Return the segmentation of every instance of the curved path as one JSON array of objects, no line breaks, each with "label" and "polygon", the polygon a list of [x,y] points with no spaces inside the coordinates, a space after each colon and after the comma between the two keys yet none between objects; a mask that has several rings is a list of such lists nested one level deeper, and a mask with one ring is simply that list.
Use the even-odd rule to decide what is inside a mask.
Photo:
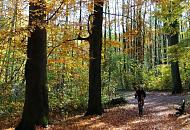
[{"label": "curved path", "polygon": [[175,113],[175,108],[181,103],[183,99],[187,100],[188,96],[187,95],[183,95],[173,96],[168,93],[152,92],[148,93],[145,101],[144,116],[142,117],[138,117],[137,104],[136,98],[135,100],[134,97],[134,93],[130,92],[126,92],[128,93],[123,93],[123,95],[128,101],[128,103],[122,106],[118,106],[110,109],[105,110],[105,113],[101,116],[87,116],[89,117],[78,116],[71,118],[66,121],[58,121],[54,122],[54,125],[47,129],[50,130],[104,130],[189,130],[190,128],[190,116],[187,112],[186,114],[179,117],[175,117],[173,114]]},{"label": "curved path", "polygon": [[[120,96],[121,95],[129,102],[121,106],[117,106],[109,109],[106,109],[104,114],[101,116],[91,116],[83,117],[83,115],[79,115],[68,119],[66,121],[59,115],[52,115],[52,125],[46,129],[38,128],[38,130],[190,130],[190,109],[187,109],[186,114],[179,117],[174,116],[175,110],[184,98],[186,101],[190,101],[189,96],[187,95],[179,95],[173,96],[168,93],[152,92],[148,93],[145,101],[144,112],[144,117],[138,117],[137,101],[134,97],[134,92],[120,92]],[[12,130],[15,128],[10,128],[8,130]],[[14,125],[16,124],[14,121]]]}]

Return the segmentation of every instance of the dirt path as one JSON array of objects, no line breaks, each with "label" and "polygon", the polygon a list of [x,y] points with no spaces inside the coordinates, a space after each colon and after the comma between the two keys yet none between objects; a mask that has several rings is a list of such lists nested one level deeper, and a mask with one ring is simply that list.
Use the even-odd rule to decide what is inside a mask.
[{"label": "dirt path", "polygon": [[[149,94],[145,101],[145,114],[143,118],[135,118],[133,122],[128,124],[128,125],[132,127],[130,128],[136,130],[140,129],[145,130],[149,129],[150,130],[178,130],[186,127],[185,126],[186,124],[190,122],[189,117],[190,117],[188,113],[178,118],[174,116],[175,110],[178,106],[178,104],[181,104],[183,99],[187,100],[187,96],[173,96],[168,93],[149,93]],[[137,102],[135,101],[137,100],[131,99],[129,101],[130,104],[136,104],[135,106],[137,106]],[[136,107],[134,108],[137,109]]]},{"label": "dirt path", "polygon": [[[175,113],[175,108],[178,106],[176,105],[181,103],[184,98],[186,101],[189,96],[185,95],[181,96],[173,96],[168,93],[152,92],[147,94],[146,101],[145,99],[144,113],[144,117],[138,117],[137,101],[134,97],[134,92],[121,93],[123,97],[124,96],[128,102],[128,103],[122,106],[118,106],[110,109],[106,109],[104,114],[101,116],[93,116],[83,117],[83,115],[79,115],[75,117],[73,117],[65,121],[61,116],[54,116],[52,120],[52,125],[49,126],[49,128],[45,129],[38,128],[38,130],[190,130],[190,109],[188,110],[186,114],[179,117],[174,116],[173,114]],[[7,130],[13,130],[11,128]]]},{"label": "dirt path", "polygon": [[75,117],[61,123],[59,122],[50,128],[48,129],[56,130],[54,129],[61,130],[101,130],[155,130],[189,130],[190,128],[187,124],[190,124],[190,116],[188,113],[179,117],[175,117],[173,114],[175,113],[175,109],[174,109],[183,99],[187,99],[187,95],[185,96],[172,96],[167,93],[157,93],[153,92],[155,93],[148,93],[145,101],[144,116],[142,117],[138,117],[137,105],[137,101],[134,98],[133,93],[127,93],[126,99],[127,99],[129,103],[122,106],[115,107],[111,109],[107,109],[103,115],[101,116],[95,116],[83,117],[81,116]]}]

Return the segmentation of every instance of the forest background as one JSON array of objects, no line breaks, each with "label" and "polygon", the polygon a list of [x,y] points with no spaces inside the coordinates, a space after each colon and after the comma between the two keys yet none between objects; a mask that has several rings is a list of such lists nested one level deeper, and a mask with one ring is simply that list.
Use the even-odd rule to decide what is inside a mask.
[{"label": "forest background", "polygon": [[[111,100],[117,91],[122,90],[133,91],[133,84],[144,84],[145,90],[150,91],[157,90],[168,91],[175,93],[179,93],[183,91],[187,91],[190,87],[190,66],[189,62],[190,52],[190,39],[189,35],[190,21],[190,4],[188,0],[181,1],[179,0],[120,0],[108,0],[103,2],[103,13],[102,36],[101,63],[101,95],[103,104]],[[89,62],[92,57],[89,57],[90,47],[88,38],[92,33],[94,17],[94,1],[90,0],[45,0],[46,9],[45,10],[47,24],[42,24],[38,26],[47,30],[47,81],[50,111],[60,111],[63,115],[76,114],[75,112],[84,112],[87,108],[88,104],[89,74]],[[23,0],[1,0],[0,3],[0,99],[0,116],[20,114],[24,105],[25,85],[25,64],[27,60],[27,54],[26,54],[28,39],[33,31],[34,27],[28,26],[29,18],[29,1]]]}]

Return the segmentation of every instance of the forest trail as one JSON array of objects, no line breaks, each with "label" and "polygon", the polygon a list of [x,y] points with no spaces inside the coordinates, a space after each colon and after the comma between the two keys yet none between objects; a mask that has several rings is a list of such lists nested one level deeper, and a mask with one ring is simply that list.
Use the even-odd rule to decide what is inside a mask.
[{"label": "forest trail", "polygon": [[[128,102],[128,103],[108,109],[105,109],[105,113],[101,116],[89,116],[85,117],[82,115],[80,115],[64,120],[62,116],[53,115],[51,123],[53,124],[46,129],[38,128],[38,130],[190,130],[190,109],[188,109],[186,114],[179,117],[172,115],[176,112],[175,109],[181,103],[183,99],[190,98],[186,95],[176,96],[170,95],[169,93],[153,92],[148,93],[145,100],[144,113],[143,117],[138,117],[137,101],[134,97],[134,92],[125,92],[121,94]],[[13,124],[15,125],[18,120]],[[14,130],[10,128],[9,130]]]},{"label": "forest trail", "polygon": [[62,122],[57,122],[54,126],[50,126],[49,130],[92,130],[146,130],[189,130],[190,128],[190,115],[188,112],[186,114],[179,117],[175,117],[173,114],[175,113],[175,109],[182,101],[182,100],[187,98],[187,95],[177,96],[173,96],[168,93],[152,92],[147,94],[147,97],[145,101],[144,116],[142,117],[138,117],[137,102],[135,98],[134,100],[134,93],[127,93],[126,99],[128,100],[128,103],[122,106],[118,106],[110,109],[106,109],[104,114],[101,116],[91,116],[85,117],[81,116],[77,116]]}]

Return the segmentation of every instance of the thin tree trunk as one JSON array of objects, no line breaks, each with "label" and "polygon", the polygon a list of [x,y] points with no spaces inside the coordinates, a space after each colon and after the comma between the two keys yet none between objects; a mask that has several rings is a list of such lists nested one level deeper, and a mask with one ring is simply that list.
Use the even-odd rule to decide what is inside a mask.
[{"label": "thin tree trunk", "polygon": [[157,19],[155,16],[155,22],[154,20],[155,24],[155,26],[153,27],[155,27],[154,30],[155,28],[154,41],[153,56],[154,56],[153,61],[154,66],[156,66],[158,64],[157,61],[157,52],[156,54],[157,50]]},{"label": "thin tree trunk", "polygon": [[[114,39],[116,42],[118,38],[117,35],[117,15],[116,17],[117,11],[117,0],[115,0],[115,5],[114,9],[115,7],[114,12],[115,16],[114,14],[115,19],[114,22]],[[115,54],[117,54],[117,48],[115,46],[114,50],[115,48]]]},{"label": "thin tree trunk", "polygon": [[[17,0],[16,0],[14,4],[14,11],[13,16],[11,21],[11,25],[10,34],[8,41],[8,50],[6,52],[5,56],[5,60],[7,63],[5,65],[5,82],[7,83],[9,81],[9,77],[11,77],[10,74],[11,76],[10,63],[8,63],[12,61],[10,61],[11,57],[11,50],[12,52],[11,48],[12,44],[12,39],[13,35],[12,34],[14,30],[16,25],[17,13],[17,6],[18,8]],[[12,66],[14,65],[13,63]]]},{"label": "thin tree trunk", "polygon": [[[111,24],[110,11],[110,1],[108,1],[108,25],[109,23],[108,32],[109,37],[108,35],[109,38],[109,42],[110,41],[112,40],[111,33]],[[108,55],[108,59],[109,57],[108,61],[109,59],[108,63],[111,63],[112,60],[111,53],[112,50],[110,49],[111,47],[110,43],[109,45],[109,50],[110,48]],[[108,77],[109,83],[111,81],[111,77],[112,73],[111,72],[111,68],[109,64],[108,71],[109,75],[108,73]]]},{"label": "thin tree trunk", "polygon": [[[152,51],[152,45],[150,44],[148,48],[149,54],[149,68],[153,68],[154,67],[152,57],[153,57],[152,54],[153,56]],[[150,16],[150,31],[152,31],[152,19]],[[152,15],[152,10],[150,5],[150,15]],[[149,39],[151,40],[152,38],[152,34],[150,33]]]},{"label": "thin tree trunk", "polygon": [[[104,25],[105,23],[104,28],[104,60],[106,60],[107,56],[106,58],[107,50],[106,44],[107,46],[106,42],[107,44],[106,38],[107,40],[107,28],[106,30],[107,26],[107,14],[105,13],[104,18],[105,16],[105,18],[104,22],[105,20]],[[105,7],[105,11],[106,13],[107,11],[107,2],[106,0]]]}]

